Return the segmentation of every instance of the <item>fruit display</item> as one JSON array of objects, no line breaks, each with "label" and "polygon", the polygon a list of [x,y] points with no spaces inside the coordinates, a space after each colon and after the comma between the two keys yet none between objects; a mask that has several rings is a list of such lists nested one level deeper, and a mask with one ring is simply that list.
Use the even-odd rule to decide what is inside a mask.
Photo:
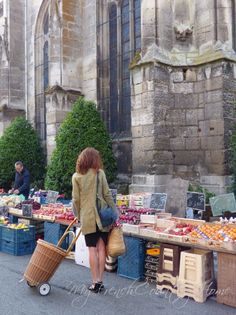
[{"label": "fruit display", "polygon": [[129,197],[130,196],[126,195],[117,194],[116,199],[116,203],[118,207],[128,207],[129,203]]},{"label": "fruit display", "polygon": [[191,233],[194,228],[195,227],[191,224],[183,223],[177,223],[175,227],[176,228],[168,229],[167,228],[166,233],[173,235],[182,236],[189,235],[187,234]]},{"label": "fruit display", "polygon": [[234,242],[236,241],[236,225],[234,224],[225,224],[219,223],[217,224],[205,224],[200,227],[196,227],[191,233],[190,235],[192,238],[209,240],[227,242],[229,241]]},{"label": "fruit display", "polygon": [[35,201],[30,199],[31,200],[26,200],[22,202],[21,202],[15,206],[15,208],[20,209],[22,209],[22,205],[32,205],[32,209],[35,210],[39,210],[41,208],[41,204]]},{"label": "fruit display", "polygon": [[27,225],[23,223],[19,223],[15,224],[9,224],[8,223],[7,228],[14,229],[18,229],[16,230],[23,229],[28,229],[28,225]]},{"label": "fruit display", "polygon": [[64,206],[64,205],[60,203],[55,203],[57,204],[48,204],[41,206],[41,208],[33,211],[33,217],[36,218],[46,219],[55,220],[72,220],[74,219],[74,215],[72,211],[71,207]]},{"label": "fruit display", "polygon": [[218,231],[218,234],[221,239],[221,240],[226,241],[232,241],[236,242],[236,226],[226,225],[222,227],[222,229]]},{"label": "fruit display", "polygon": [[1,216],[0,217],[0,224],[4,224],[4,225],[8,224],[9,221],[7,217]]},{"label": "fruit display", "polygon": [[179,222],[174,219],[169,219],[171,220],[165,219],[160,219],[162,220],[157,220],[155,228],[155,231],[157,238],[162,239],[166,239],[175,240],[179,242],[182,242],[184,237],[188,235],[192,232],[195,227],[193,224],[184,222]]},{"label": "fruit display", "polygon": [[119,221],[120,223],[139,224],[140,222],[140,215],[145,214],[151,214],[156,213],[156,211],[152,209],[148,208],[140,208],[138,209],[134,207],[135,208],[131,208],[123,206],[118,208],[120,213],[119,217]]},{"label": "fruit display", "polygon": [[64,214],[56,215],[56,219],[59,220],[67,220],[71,221],[69,220],[74,220],[75,217],[74,216],[73,212],[69,211],[65,211],[67,212],[62,213]]},{"label": "fruit display", "polygon": [[6,196],[1,196],[0,199],[0,206],[3,206],[14,207],[22,201],[22,196],[20,195],[8,195]]}]

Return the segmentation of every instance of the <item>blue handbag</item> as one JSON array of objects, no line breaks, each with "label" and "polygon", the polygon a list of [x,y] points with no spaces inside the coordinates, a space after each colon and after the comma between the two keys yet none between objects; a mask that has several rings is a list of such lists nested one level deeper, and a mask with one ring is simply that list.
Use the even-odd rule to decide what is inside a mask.
[{"label": "blue handbag", "polygon": [[97,186],[96,199],[96,204],[97,208],[101,223],[103,228],[110,226],[114,223],[115,223],[118,218],[118,215],[116,211],[111,207],[107,206],[102,208],[99,206],[99,202],[101,198],[98,195],[98,187],[99,183],[98,172],[96,178],[97,182]]}]

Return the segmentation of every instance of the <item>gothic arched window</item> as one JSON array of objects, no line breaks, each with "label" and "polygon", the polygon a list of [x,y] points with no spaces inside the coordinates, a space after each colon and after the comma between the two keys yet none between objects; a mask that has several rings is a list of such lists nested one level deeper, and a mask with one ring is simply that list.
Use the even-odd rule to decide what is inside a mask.
[{"label": "gothic arched window", "polygon": [[[103,117],[106,122],[110,132],[115,138],[131,137],[131,95],[130,74],[129,65],[136,52],[141,50],[141,0],[124,0],[119,2],[113,1],[108,7],[108,11],[104,11],[104,7],[100,7],[99,15],[98,33],[100,34],[98,48],[99,58],[98,62],[99,78],[99,86],[98,101]],[[108,41],[104,36],[109,33]]]},{"label": "gothic arched window", "polygon": [[130,42],[130,19],[129,0],[123,0],[121,7],[121,88],[120,107],[120,111],[122,118],[120,121],[120,129],[119,131],[124,133],[129,134],[131,124],[130,119],[131,121],[131,105],[130,90],[131,92],[130,85],[130,75],[129,68],[131,47]]},{"label": "gothic arched window", "polygon": [[44,86],[44,90],[48,87],[49,79],[49,65],[48,48],[48,42],[47,40],[44,44],[43,53],[43,64],[44,68],[43,70]]},{"label": "gothic arched window", "polygon": [[116,4],[112,4],[110,8],[109,15],[109,44],[110,42],[109,49],[109,53],[110,59],[109,57],[110,77],[110,123],[111,121],[110,128],[110,132],[113,133],[117,131],[119,126],[118,119],[118,78],[117,73],[118,67],[117,52],[118,54],[117,45],[117,9]]}]

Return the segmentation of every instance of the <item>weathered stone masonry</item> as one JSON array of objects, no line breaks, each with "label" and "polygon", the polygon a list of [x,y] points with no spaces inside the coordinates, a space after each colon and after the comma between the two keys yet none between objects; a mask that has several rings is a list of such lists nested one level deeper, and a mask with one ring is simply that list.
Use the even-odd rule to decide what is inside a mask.
[{"label": "weathered stone masonry", "polygon": [[[236,94],[236,3],[231,0],[206,1],[192,0],[141,0],[141,47],[140,60],[133,62],[130,74],[131,94],[131,135],[120,137],[114,140],[113,147],[118,160],[119,179],[131,182],[130,191],[165,191],[167,185],[175,176],[197,182],[218,193],[224,192],[230,181],[230,161],[231,157],[230,142],[234,120],[233,113]],[[121,21],[121,2],[117,0],[16,0],[12,1],[0,0],[0,135],[15,116],[24,114],[38,130],[49,159],[55,146],[55,138],[58,128],[77,97],[82,94],[87,98],[98,103],[101,114],[108,126],[110,122],[109,31],[109,9],[111,4],[116,4],[118,17],[117,28]],[[122,52],[120,37],[121,30],[117,29],[119,57]],[[129,15],[133,15],[133,1],[129,0]],[[98,65],[102,55],[103,61],[102,72]],[[130,35],[134,31],[130,22]],[[49,44],[45,54],[45,42]],[[48,30],[46,21],[48,13]],[[47,67],[48,74],[44,75]],[[100,104],[102,98],[104,103]]]}]

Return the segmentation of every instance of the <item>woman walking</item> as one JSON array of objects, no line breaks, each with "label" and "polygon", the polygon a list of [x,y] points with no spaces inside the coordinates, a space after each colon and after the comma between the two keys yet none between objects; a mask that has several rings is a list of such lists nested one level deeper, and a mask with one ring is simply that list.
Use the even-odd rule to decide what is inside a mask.
[{"label": "woman walking", "polygon": [[[103,228],[100,219],[96,205],[96,195],[102,196],[101,201],[101,207],[105,207],[105,203],[116,211],[115,205],[112,198],[104,171],[102,169],[102,163],[99,152],[93,148],[89,147],[82,151],[77,160],[76,171],[73,175],[72,180],[72,197],[74,210],[81,224],[81,229],[84,236],[85,234],[85,241],[89,251],[89,260],[92,279],[92,283],[88,289],[96,293],[103,289],[104,289],[103,280],[103,275],[105,267],[106,252],[106,248],[108,237],[109,228]],[[99,184],[97,187],[97,180]]]}]

